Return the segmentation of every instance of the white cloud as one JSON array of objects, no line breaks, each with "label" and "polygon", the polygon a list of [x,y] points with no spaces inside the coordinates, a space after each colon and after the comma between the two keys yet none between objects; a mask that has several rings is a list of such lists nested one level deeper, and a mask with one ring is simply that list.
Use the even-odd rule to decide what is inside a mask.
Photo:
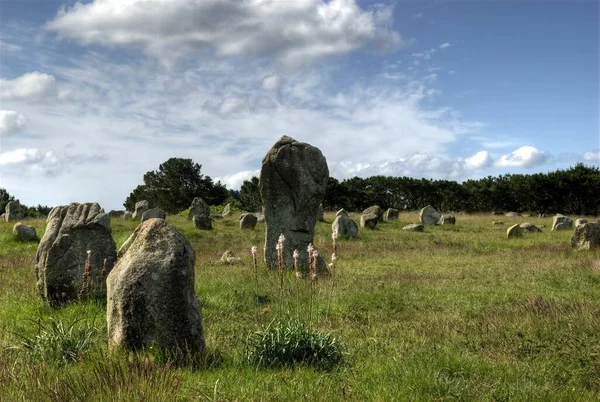
[{"label": "white cloud", "polygon": [[444,49],[449,47],[452,46],[450,43],[446,42],[447,43],[444,43],[440,45],[439,46],[440,49]]},{"label": "white cloud", "polygon": [[259,177],[260,173],[260,169],[254,171],[248,170],[242,171],[234,174],[222,176],[214,178],[214,182],[219,181],[223,184],[229,189],[240,189],[242,185],[245,180],[250,180],[254,176]]},{"label": "white cloud", "polygon": [[492,165],[493,161],[488,151],[481,151],[470,157],[465,159],[466,165],[471,168],[476,170],[486,168]]},{"label": "white cloud", "polygon": [[106,158],[98,155],[93,155],[71,154],[64,152],[57,152],[53,150],[43,150],[36,148],[19,148],[13,150],[0,153],[0,166],[7,170],[11,169],[11,174],[16,169],[21,172],[24,169],[27,173],[54,176],[53,175],[66,173],[69,169],[70,165],[77,164],[77,165],[89,163],[93,164],[106,162]]},{"label": "white cloud", "polygon": [[547,161],[548,155],[544,152],[532,146],[523,146],[514,151],[509,154],[502,155],[494,164],[498,167],[512,167],[529,168],[543,163]]},{"label": "white cloud", "polygon": [[266,90],[273,91],[278,91],[282,88],[284,81],[281,77],[275,74],[270,74],[272,75],[265,76],[263,79],[261,83],[261,87]]},{"label": "white cloud", "polygon": [[593,150],[585,153],[583,158],[586,161],[594,163],[599,163],[600,161],[600,150]]},{"label": "white cloud", "polygon": [[56,81],[53,75],[35,72],[25,74],[13,80],[8,80],[0,79],[0,97],[4,100],[39,100],[46,97],[55,96],[57,93]]},{"label": "white cloud", "polygon": [[0,136],[7,136],[15,134],[21,131],[27,124],[27,120],[23,114],[19,112],[11,110],[0,110]]},{"label": "white cloud", "polygon": [[47,23],[47,28],[58,33],[61,37],[76,40],[83,44],[99,44],[109,46],[139,46],[149,53],[162,58],[178,58],[186,54],[209,49],[222,56],[237,56],[272,57],[286,64],[299,65],[324,57],[346,53],[362,47],[396,48],[404,44],[398,33],[390,29],[392,16],[391,7],[376,7],[375,11],[364,11],[352,0],[310,0],[276,1],[251,0],[245,1],[200,0],[180,1],[148,0],[96,0],[88,4],[77,3],[72,7],[62,9],[53,21]]}]

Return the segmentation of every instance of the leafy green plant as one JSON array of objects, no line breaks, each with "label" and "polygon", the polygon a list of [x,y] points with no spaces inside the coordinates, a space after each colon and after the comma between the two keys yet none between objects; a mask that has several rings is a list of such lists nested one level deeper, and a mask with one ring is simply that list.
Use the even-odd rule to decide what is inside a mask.
[{"label": "leafy green plant", "polygon": [[321,369],[330,369],[341,362],[344,354],[340,342],[330,333],[323,333],[315,331],[298,320],[282,320],[280,321],[273,321],[265,328],[251,334],[246,341],[248,362],[254,366],[271,368],[284,367],[300,364]]}]

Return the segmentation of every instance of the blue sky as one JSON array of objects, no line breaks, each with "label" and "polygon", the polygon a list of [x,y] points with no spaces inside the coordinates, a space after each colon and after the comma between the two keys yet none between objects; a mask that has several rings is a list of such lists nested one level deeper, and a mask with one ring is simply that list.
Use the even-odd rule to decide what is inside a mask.
[{"label": "blue sky", "polygon": [[122,202],[141,181],[143,174],[171,157],[191,158],[203,166],[202,172],[234,188],[259,171],[262,157],[277,139],[284,134],[319,147],[327,159],[331,175],[339,179],[377,174],[462,180],[500,174],[545,172],[582,162],[592,166],[600,164],[599,103],[599,3],[595,1],[393,1],[314,0],[170,1],[159,0],[17,1],[0,1],[0,185],[26,204],[58,205],[73,202],[98,201],[106,209],[122,209]]}]

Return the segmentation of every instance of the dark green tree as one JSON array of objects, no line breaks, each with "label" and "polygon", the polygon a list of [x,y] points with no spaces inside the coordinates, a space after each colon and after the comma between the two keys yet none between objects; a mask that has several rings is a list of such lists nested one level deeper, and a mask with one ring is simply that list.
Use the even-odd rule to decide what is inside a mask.
[{"label": "dark green tree", "polygon": [[4,213],[6,206],[9,202],[14,200],[14,196],[10,195],[6,189],[4,188],[0,188],[0,214]]},{"label": "dark green tree", "polygon": [[260,211],[262,206],[262,200],[260,195],[259,186],[259,177],[254,176],[249,180],[245,180],[242,184],[240,191],[240,196],[241,208],[246,211],[253,212]]}]

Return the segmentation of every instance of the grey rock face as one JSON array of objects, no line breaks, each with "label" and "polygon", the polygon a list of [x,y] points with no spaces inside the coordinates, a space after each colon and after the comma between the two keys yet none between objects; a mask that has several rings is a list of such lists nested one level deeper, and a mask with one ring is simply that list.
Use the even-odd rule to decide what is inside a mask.
[{"label": "grey rock face", "polygon": [[132,213],[128,211],[126,211],[123,215],[123,219],[126,220],[131,220],[132,218]]},{"label": "grey rock face", "polygon": [[423,232],[424,230],[424,225],[422,224],[410,224],[403,227],[403,230],[410,231]]},{"label": "grey rock face", "polygon": [[135,203],[135,209],[132,215],[132,219],[141,219],[144,212],[146,212],[149,208],[149,202],[145,200],[142,200]]},{"label": "grey rock face", "polygon": [[542,232],[542,230],[536,226],[528,222],[524,222],[519,225],[522,231],[529,232],[533,232],[535,233]]},{"label": "grey rock face", "polygon": [[589,222],[587,221],[589,220],[581,218],[576,220],[575,221],[574,225],[577,226],[582,225]]},{"label": "grey rock face", "polygon": [[[298,249],[300,253],[300,262],[303,267],[308,264],[307,246],[313,242],[318,207],[324,198],[329,173],[325,157],[318,148],[305,143],[299,142],[287,136],[282,136],[267,153],[263,159],[259,182],[259,188],[263,204],[266,225],[265,258],[267,265],[273,268],[277,266],[277,253],[276,246],[278,239],[282,233],[285,237],[285,251],[284,255],[285,265],[288,269],[293,269],[293,250]],[[319,265],[325,267],[325,263],[321,257]]]},{"label": "grey rock face", "polygon": [[340,208],[340,210],[336,212],[336,217],[342,215],[344,215],[349,216],[346,210],[342,208],[341,210]]},{"label": "grey rock face", "polygon": [[455,216],[451,215],[442,215],[440,220],[439,223],[440,224],[442,225],[453,224],[451,225],[455,224],[456,220]]},{"label": "grey rock face", "polygon": [[[107,259],[107,274],[112,269],[116,260],[116,246],[111,232],[109,215],[105,213],[97,203],[72,203],[67,206],[60,206],[53,208],[48,217],[46,231],[38,247],[35,268],[38,290],[44,300],[51,305],[56,305],[76,299],[81,287],[81,279],[86,265],[88,249],[92,254],[92,283],[98,283],[104,259]],[[102,282],[92,292],[90,296],[102,298],[105,296]]]},{"label": "grey rock face", "polygon": [[13,229],[13,233],[19,240],[24,241],[33,241],[37,240],[37,234],[35,228],[31,226],[26,225],[20,222],[19,222],[14,225]]},{"label": "grey rock face", "polygon": [[573,223],[572,219],[566,216],[560,214],[556,214],[553,218],[553,222],[551,231],[556,231],[561,230],[572,229],[573,227]]},{"label": "grey rock face", "polygon": [[211,230],[212,228],[212,221],[208,216],[203,214],[204,215],[196,215],[193,217],[193,221],[194,225],[197,229],[204,230]]},{"label": "grey rock face", "polygon": [[384,213],[383,209],[379,206],[377,204],[366,209],[362,212],[362,215],[375,214],[377,217],[378,221],[383,221],[383,217]]},{"label": "grey rock face", "polygon": [[508,239],[518,237],[522,237],[522,232],[519,224],[515,224],[508,228],[506,234]]},{"label": "grey rock face", "polygon": [[430,204],[420,210],[419,215],[420,222],[425,225],[434,225],[439,223],[441,216]]},{"label": "grey rock face", "polygon": [[364,211],[362,215],[361,214],[360,225],[363,229],[364,228],[366,227],[370,229],[375,229],[379,219],[378,215],[374,213],[369,213],[365,214]]},{"label": "grey rock face", "polygon": [[585,224],[575,226],[574,232],[571,239],[571,243],[572,247],[579,250],[583,250],[600,249],[600,223],[583,223]]},{"label": "grey rock face", "polygon": [[165,350],[181,350],[196,353],[203,353],[205,346],[203,335],[201,310],[198,299],[194,292],[195,262],[195,253],[187,239],[170,224],[161,219],[149,219],[138,226],[132,235],[119,250],[119,260],[107,279],[107,319],[109,344],[111,348],[120,347],[130,351],[155,346]]},{"label": "grey rock face", "polygon": [[258,219],[255,214],[250,213],[246,213],[241,215],[240,222],[240,229],[245,230],[252,230],[256,227],[258,220]]},{"label": "grey rock face", "polygon": [[[336,232],[339,237],[352,238],[358,238],[358,227],[356,223],[352,220],[346,212],[342,209],[341,211],[338,211],[338,214],[332,224],[332,232]],[[344,211],[341,213],[339,212]]]},{"label": "grey rock face", "polygon": [[24,216],[22,208],[20,204],[19,200],[16,200],[8,202],[5,208],[5,220],[8,221],[23,219]]},{"label": "grey rock face", "polygon": [[210,207],[201,197],[197,197],[193,199],[188,216],[188,219],[193,219],[194,216],[199,216],[204,215],[209,218],[210,214]]},{"label": "grey rock face", "polygon": [[224,217],[231,215],[231,206],[229,202],[224,208],[222,214],[223,218]]},{"label": "grey rock face", "polygon": [[143,213],[141,217],[141,221],[143,222],[149,219],[157,218],[164,219],[166,218],[166,214],[162,209],[158,208],[151,208],[153,209],[149,209]]},{"label": "grey rock face", "polygon": [[384,216],[384,221],[395,221],[399,219],[400,211],[397,209],[393,208],[389,208],[385,211]]}]

